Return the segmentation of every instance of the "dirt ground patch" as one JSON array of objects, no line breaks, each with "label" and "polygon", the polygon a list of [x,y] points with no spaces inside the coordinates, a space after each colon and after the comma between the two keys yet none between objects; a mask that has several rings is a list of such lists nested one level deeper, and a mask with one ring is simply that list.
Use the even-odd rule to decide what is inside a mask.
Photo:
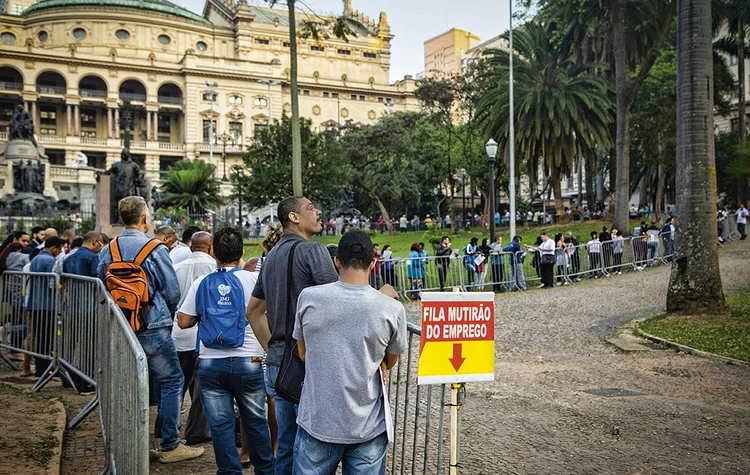
[{"label": "dirt ground patch", "polygon": [[49,395],[32,393],[7,384],[0,383],[0,405],[3,409],[0,419],[0,474],[27,475],[36,475],[44,472],[59,449],[59,429],[60,409],[50,400]]}]

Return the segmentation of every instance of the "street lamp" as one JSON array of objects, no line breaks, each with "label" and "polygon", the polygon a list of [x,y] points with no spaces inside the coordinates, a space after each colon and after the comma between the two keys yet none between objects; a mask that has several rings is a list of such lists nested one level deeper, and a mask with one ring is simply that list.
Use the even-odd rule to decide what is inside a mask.
[{"label": "street lamp", "polygon": [[238,212],[239,216],[240,225],[240,229],[243,230],[244,228],[243,224],[242,209],[242,181],[244,174],[244,169],[241,165],[236,165],[232,167],[237,185]]},{"label": "street lamp", "polygon": [[436,186],[433,190],[434,199],[435,207],[435,217],[436,221],[440,216],[440,212],[439,211],[437,197],[438,199],[439,190]]},{"label": "street lamp", "polygon": [[466,198],[465,193],[466,189],[467,173],[465,168],[461,168],[459,171],[459,180],[458,180],[461,185],[462,189],[462,214],[461,218],[462,228],[465,230],[467,226],[466,217],[467,213],[466,206]]},{"label": "street lamp", "polygon": [[[495,215],[496,211],[494,185],[494,167],[498,146],[499,145],[491,137],[485,145],[487,155],[487,159],[489,167],[489,178],[488,189],[490,210],[489,214],[490,232],[490,239],[491,243],[495,243]],[[515,220],[515,216],[511,216],[511,220]]]},{"label": "street lamp", "polygon": [[267,85],[268,89],[267,101],[268,115],[268,126],[270,126],[272,120],[271,119],[272,110],[271,105],[271,87],[281,84],[280,81],[270,80],[258,80],[258,82],[262,84]]},{"label": "street lamp", "polygon": [[204,81],[208,89],[204,93],[210,96],[210,118],[209,141],[209,163],[213,165],[213,154],[214,132],[215,128],[214,124],[213,107],[217,94],[215,90],[218,86],[218,84],[215,80],[214,82]]},{"label": "street lamp", "polygon": [[228,141],[233,145],[235,145],[235,136],[225,132],[218,135],[217,138],[223,145],[222,152],[223,169],[223,173],[222,182],[228,182],[226,171],[226,146]]},{"label": "street lamp", "polygon": [[510,180],[509,184],[510,224],[510,234],[511,240],[515,235],[516,229],[516,221],[515,217],[516,209],[516,205],[515,201],[516,197],[515,169],[514,138],[514,100],[513,77],[513,3],[512,0],[509,3],[510,12],[509,41],[509,134],[508,138],[509,142],[509,168]]}]

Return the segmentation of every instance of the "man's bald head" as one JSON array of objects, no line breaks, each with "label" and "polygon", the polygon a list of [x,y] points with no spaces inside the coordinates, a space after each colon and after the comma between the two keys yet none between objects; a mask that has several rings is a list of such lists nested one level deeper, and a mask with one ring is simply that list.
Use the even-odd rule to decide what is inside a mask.
[{"label": "man's bald head", "polygon": [[54,228],[47,228],[45,231],[45,238],[56,236],[58,235],[57,230]]},{"label": "man's bald head", "polygon": [[163,242],[167,247],[171,249],[177,241],[177,236],[175,230],[170,226],[166,225],[158,228],[155,233],[155,238]]},{"label": "man's bald head", "polygon": [[201,231],[192,235],[191,242],[191,251],[196,252],[200,252],[209,253],[211,247],[213,243],[213,238],[211,234],[207,232]]},{"label": "man's bald head", "polygon": [[68,229],[64,231],[62,235],[62,239],[65,241],[69,241],[76,237],[76,234],[72,229]]}]

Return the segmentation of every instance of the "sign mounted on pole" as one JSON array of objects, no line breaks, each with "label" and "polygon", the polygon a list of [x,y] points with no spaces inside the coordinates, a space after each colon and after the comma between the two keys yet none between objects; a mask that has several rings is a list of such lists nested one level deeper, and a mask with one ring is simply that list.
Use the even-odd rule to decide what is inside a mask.
[{"label": "sign mounted on pole", "polygon": [[467,382],[490,381],[494,380],[494,293],[489,292],[473,293],[459,293],[435,292],[422,294],[421,325],[421,345],[418,369],[418,384],[463,383]]}]

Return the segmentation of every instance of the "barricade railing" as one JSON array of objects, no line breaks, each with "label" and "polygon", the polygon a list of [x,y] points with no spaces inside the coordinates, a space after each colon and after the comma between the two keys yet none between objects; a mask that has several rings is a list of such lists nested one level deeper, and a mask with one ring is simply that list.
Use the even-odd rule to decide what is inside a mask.
[{"label": "barricade railing", "polygon": [[393,419],[394,435],[394,443],[389,447],[387,473],[392,475],[399,474],[439,474],[448,472],[450,450],[448,442],[450,434],[450,388],[445,384],[426,385],[418,386],[417,381],[417,373],[421,328],[408,323],[408,350],[400,356],[396,366],[389,371],[388,395]]},{"label": "barricade railing", "polygon": [[[7,341],[0,341],[0,347],[15,353],[25,355],[22,366],[23,373],[30,376],[31,358],[35,360],[35,374],[38,378],[31,391],[38,392],[55,377],[65,376],[65,368],[58,362],[59,342],[58,333],[60,321],[59,304],[59,275],[52,273],[28,273],[7,271],[2,274],[0,293],[2,308],[0,319]],[[2,354],[2,359],[15,371],[19,368],[7,357]]]},{"label": "barricade railing", "polygon": [[[430,291],[451,290],[455,287],[464,288],[463,276],[459,268],[462,262],[460,258],[431,256],[424,258],[407,258],[399,260],[394,268],[398,286],[394,286],[404,300],[418,300],[420,291]],[[389,282],[384,279],[384,284]]]},{"label": "barricade railing", "polygon": [[[124,316],[111,299],[107,299],[108,312],[106,318],[98,318],[98,338],[97,343],[99,364],[97,389],[99,400],[101,425],[105,448],[105,466],[102,473],[144,475],[149,473],[149,442],[148,367],[146,355]],[[106,291],[100,282],[100,291]]]},{"label": "barricade railing", "polygon": [[489,291],[493,290],[497,292],[501,291],[510,290],[512,282],[512,278],[510,266],[514,254],[510,252],[504,252],[492,253],[488,256],[484,256],[481,263],[477,265],[477,260],[478,256],[460,256],[456,259],[462,268],[461,270],[464,275],[463,280],[464,284],[462,289],[465,291]]}]

